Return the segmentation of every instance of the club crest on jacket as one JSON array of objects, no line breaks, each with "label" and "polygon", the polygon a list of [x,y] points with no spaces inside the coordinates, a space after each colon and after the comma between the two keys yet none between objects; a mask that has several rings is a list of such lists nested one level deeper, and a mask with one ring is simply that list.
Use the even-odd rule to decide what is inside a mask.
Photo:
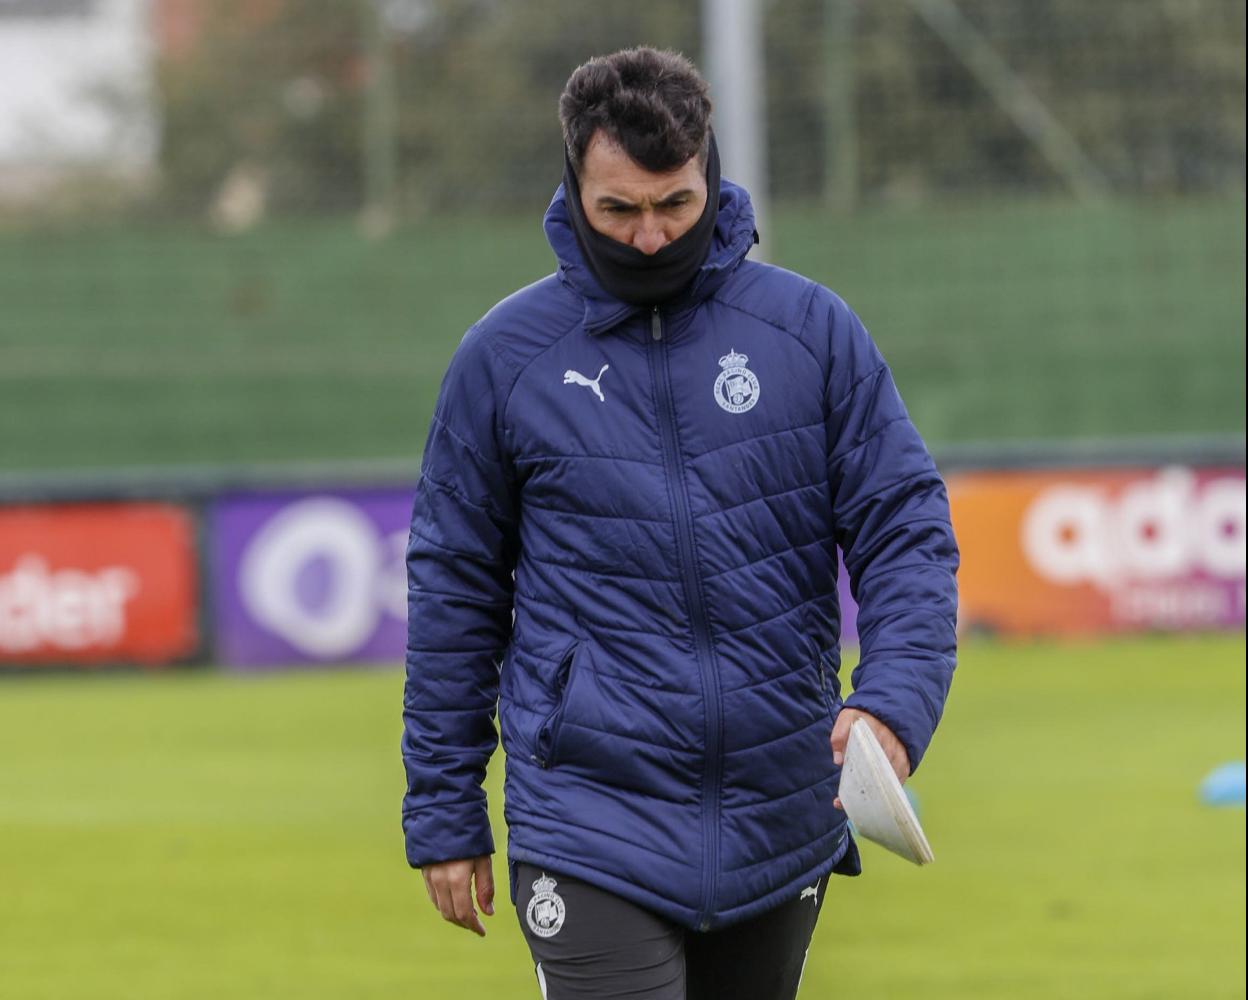
[{"label": "club crest on jacket", "polygon": [[749,410],[757,403],[760,392],[759,379],[745,366],[749,357],[731,350],[728,354],[718,359],[718,363],[722,369],[715,382],[713,391],[717,402],[725,411],[732,413],[741,413]]},{"label": "club crest on jacket", "polygon": [[526,920],[531,931],[540,938],[550,938],[557,934],[564,924],[566,912],[564,901],[554,890],[557,884],[556,880],[544,874],[532,883],[535,894],[529,902],[526,912]]}]

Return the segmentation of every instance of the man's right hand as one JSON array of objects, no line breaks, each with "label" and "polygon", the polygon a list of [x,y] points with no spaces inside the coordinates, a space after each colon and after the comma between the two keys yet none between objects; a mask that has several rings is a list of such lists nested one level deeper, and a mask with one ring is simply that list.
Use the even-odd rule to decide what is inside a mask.
[{"label": "man's right hand", "polygon": [[475,880],[476,901],[484,915],[493,916],[494,885],[490,855],[475,858],[434,863],[422,868],[422,873],[429,897],[444,919],[484,937],[486,932],[473,904],[473,884]]}]

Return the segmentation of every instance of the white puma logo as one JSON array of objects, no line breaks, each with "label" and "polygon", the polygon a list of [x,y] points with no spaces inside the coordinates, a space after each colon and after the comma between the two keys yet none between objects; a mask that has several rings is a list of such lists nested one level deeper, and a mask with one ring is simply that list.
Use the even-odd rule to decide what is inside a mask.
[{"label": "white puma logo", "polygon": [[817,896],[818,882],[814,885],[803,889],[800,894],[799,898],[799,902],[807,897],[812,898],[817,903]]},{"label": "white puma logo", "polygon": [[563,380],[563,384],[575,384],[585,386],[591,389],[600,401],[605,402],[605,398],[599,386],[599,381],[605,371],[609,368],[609,364],[604,364],[600,370],[597,377],[591,380],[586,376],[572,369],[565,371]]}]

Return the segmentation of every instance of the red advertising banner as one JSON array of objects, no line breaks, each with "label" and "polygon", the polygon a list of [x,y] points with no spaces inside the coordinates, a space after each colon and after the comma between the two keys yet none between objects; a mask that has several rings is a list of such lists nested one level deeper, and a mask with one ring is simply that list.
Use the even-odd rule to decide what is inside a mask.
[{"label": "red advertising banner", "polygon": [[1202,469],[1171,467],[1163,469],[983,472],[950,475],[948,481],[954,524],[963,558],[959,577],[961,630],[1011,635],[1070,635],[1112,632],[1243,628],[1245,623],[1245,474],[1242,468]]},{"label": "red advertising banner", "polygon": [[197,605],[195,531],[190,513],[174,505],[141,503],[0,507],[0,664],[123,662],[158,664],[188,656],[197,644]]}]

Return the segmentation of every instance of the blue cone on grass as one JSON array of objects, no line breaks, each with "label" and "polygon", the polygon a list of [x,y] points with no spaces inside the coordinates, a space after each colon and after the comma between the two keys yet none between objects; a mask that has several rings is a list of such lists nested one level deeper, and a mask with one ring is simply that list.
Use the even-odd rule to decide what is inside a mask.
[{"label": "blue cone on grass", "polygon": [[1245,806],[1245,761],[1225,763],[1216,768],[1205,777],[1200,786],[1200,799],[1207,805],[1218,807]]}]

